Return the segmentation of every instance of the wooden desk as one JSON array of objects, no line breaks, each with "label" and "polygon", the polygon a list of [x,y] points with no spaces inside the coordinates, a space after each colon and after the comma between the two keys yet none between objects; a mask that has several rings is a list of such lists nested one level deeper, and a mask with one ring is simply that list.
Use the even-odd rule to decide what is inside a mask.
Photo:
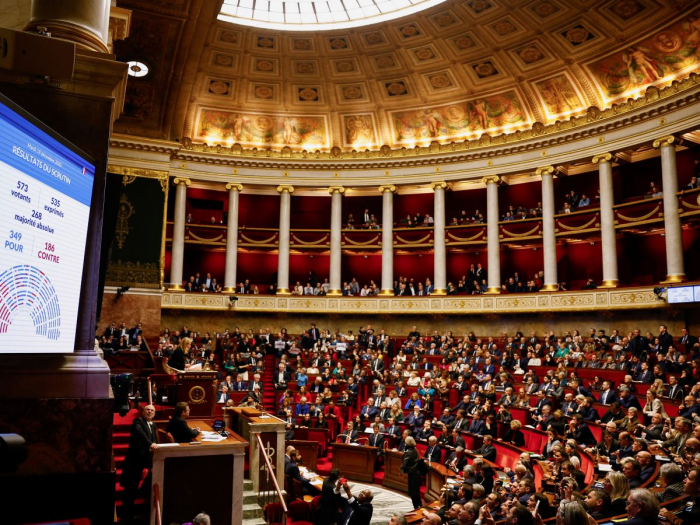
[{"label": "wooden desk", "polygon": [[300,440],[287,440],[285,443],[285,450],[287,446],[292,446],[302,455],[302,464],[310,470],[316,471],[319,447],[319,443],[316,441]]},{"label": "wooden desk", "polygon": [[448,478],[456,477],[456,474],[452,471],[448,469],[443,465],[433,463],[430,467],[426,476],[426,484],[425,501],[436,501],[440,499],[441,495],[441,491]]},{"label": "wooden desk", "polygon": [[408,477],[400,472],[399,469],[402,465],[404,453],[397,450],[387,450],[384,455],[384,473],[383,486],[395,489],[407,494],[408,489],[407,485]]},{"label": "wooden desk", "polygon": [[[235,525],[242,521],[242,500],[240,496],[243,490],[244,466],[244,457],[248,442],[230,430],[227,439],[217,442],[203,442],[200,434],[194,444],[162,444],[154,452],[152,475],[152,486],[158,485],[162,500],[162,511],[163,523],[181,522],[189,520],[204,508],[216,523]],[[191,420],[187,423],[192,427],[198,427],[204,431],[211,431],[212,420]],[[155,513],[151,512],[150,524],[155,525]],[[210,490],[213,485],[217,490]]]},{"label": "wooden desk", "polygon": [[374,468],[378,448],[374,447],[334,443],[333,446],[333,467],[340,469],[342,476],[355,481],[373,482]]}]

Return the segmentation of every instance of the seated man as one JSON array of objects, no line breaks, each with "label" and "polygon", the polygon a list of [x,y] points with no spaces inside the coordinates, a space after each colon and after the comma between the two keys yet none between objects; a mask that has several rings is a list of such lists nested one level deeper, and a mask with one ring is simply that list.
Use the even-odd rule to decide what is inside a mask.
[{"label": "seated man", "polygon": [[188,443],[198,436],[200,431],[199,427],[191,428],[187,425],[185,419],[190,415],[190,409],[188,404],[180,401],[176,406],[174,415],[166,427],[166,431],[172,435],[176,443]]},{"label": "seated man", "polygon": [[359,436],[358,430],[354,429],[354,425],[352,421],[347,422],[347,428],[344,434],[339,435],[341,442],[347,444],[356,443]]},{"label": "seated man", "polygon": [[362,407],[360,413],[360,417],[365,420],[373,421],[378,412],[377,408],[374,405],[374,398],[369,398],[366,405]]},{"label": "seated man", "polygon": [[461,447],[457,447],[454,452],[451,453],[446,462],[445,466],[449,469],[455,472],[460,472],[464,467],[467,463],[468,459],[464,454],[464,449]]},{"label": "seated man", "polygon": [[491,462],[495,462],[496,457],[497,453],[495,446],[493,444],[493,437],[490,435],[485,435],[483,439],[483,445],[477,449],[472,451],[473,454],[482,456],[485,459]]},{"label": "seated man", "polygon": [[441,447],[437,444],[438,438],[432,435],[428,440],[428,446],[424,455],[425,459],[431,462],[439,463],[441,459],[442,451]]},{"label": "seated man", "polygon": [[295,448],[288,453],[290,460],[285,463],[285,476],[289,476],[292,479],[301,482],[303,486],[303,490],[304,494],[311,494],[314,490],[309,480],[306,479],[301,476],[298,464],[302,460],[300,453]]},{"label": "seated man", "polygon": [[374,433],[370,434],[368,443],[370,447],[375,447],[378,449],[377,456],[380,457],[383,455],[384,449],[385,437],[380,432],[380,425],[376,423],[372,425],[373,432]]}]

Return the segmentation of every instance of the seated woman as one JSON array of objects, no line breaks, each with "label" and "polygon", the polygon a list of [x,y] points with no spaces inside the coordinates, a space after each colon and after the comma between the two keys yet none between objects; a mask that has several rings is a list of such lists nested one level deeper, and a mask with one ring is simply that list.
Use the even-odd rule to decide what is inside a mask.
[{"label": "seated woman", "polygon": [[551,428],[546,431],[547,436],[547,440],[542,451],[542,455],[544,458],[549,459],[553,457],[554,450],[557,446],[561,447],[561,443],[558,438],[558,437]]},{"label": "seated woman", "polygon": [[510,428],[503,437],[504,438],[498,440],[504,442],[509,443],[517,447],[522,448],[525,446],[525,440],[524,435],[521,429],[522,425],[520,421],[516,420],[512,420],[510,424]]},{"label": "seated woman", "polygon": [[423,405],[418,395],[418,393],[414,392],[410,397],[406,403],[404,407],[404,410],[413,410],[414,406],[418,406],[418,407],[422,408]]},{"label": "seated woman", "polygon": [[404,416],[403,412],[401,408],[400,404],[394,404],[391,409],[390,413],[390,417],[394,419],[397,424],[403,422]]}]

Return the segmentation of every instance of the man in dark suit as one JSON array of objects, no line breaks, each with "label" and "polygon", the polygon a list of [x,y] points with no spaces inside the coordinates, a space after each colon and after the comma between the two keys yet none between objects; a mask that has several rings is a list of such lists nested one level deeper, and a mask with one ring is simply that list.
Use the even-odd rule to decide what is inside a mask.
[{"label": "man in dark suit", "polygon": [[600,395],[599,400],[600,404],[609,405],[614,402],[618,402],[619,400],[617,393],[611,389],[611,385],[609,381],[603,381],[602,385],[603,389]]},{"label": "man in dark suit", "polygon": [[142,335],[142,327],[141,323],[138,323],[137,325],[132,328],[129,332],[129,340],[132,345],[136,343],[137,337],[138,335]]},{"label": "man in dark suit", "polygon": [[372,503],[373,497],[371,490],[365,489],[358,494],[357,498],[353,497],[349,486],[346,482],[342,487],[346,493],[348,499],[345,503],[345,507],[340,517],[337,522],[338,525],[369,525],[371,521],[373,512],[373,507]]},{"label": "man in dark suit", "polygon": [[404,422],[408,427],[412,427],[416,430],[420,429],[424,423],[424,417],[420,410],[420,407],[414,405],[414,411],[405,418]]},{"label": "man in dark suit", "polygon": [[384,371],[384,363],[383,359],[378,356],[371,360],[371,368],[372,372],[380,374]]},{"label": "man in dark suit", "polygon": [[481,455],[485,459],[494,463],[496,458],[497,452],[495,447],[493,444],[493,437],[490,435],[485,435],[483,441],[483,445],[479,448],[471,452],[476,455]]},{"label": "man in dark suit", "polygon": [[368,442],[369,446],[377,448],[377,457],[381,457],[383,455],[385,439],[384,435],[379,432],[380,428],[378,424],[372,424],[373,432],[369,437]]},{"label": "man in dark suit", "polygon": [[280,363],[278,370],[274,374],[274,381],[275,389],[282,389],[286,388],[286,384],[290,381],[291,375],[285,368],[284,364]]},{"label": "man in dark suit", "polygon": [[582,414],[575,414],[572,418],[570,425],[570,431],[566,433],[568,438],[575,439],[577,443],[589,447],[595,446],[597,442],[590,429],[584,421]]},{"label": "man in dark suit", "polygon": [[428,446],[424,455],[425,459],[431,462],[436,463],[440,463],[441,458],[442,454],[442,449],[437,443],[437,437],[431,436],[428,440]]},{"label": "man in dark suit", "polygon": [[324,525],[328,523],[337,523],[340,517],[339,506],[339,499],[342,499],[338,493],[340,486],[339,482],[340,476],[340,470],[336,468],[332,468],[329,477],[323,483],[321,493],[321,499],[318,507],[314,513],[314,525]]},{"label": "man in dark suit", "polygon": [[104,333],[104,337],[109,338],[110,336],[116,339],[118,331],[115,322],[112,322],[110,326],[105,329]]},{"label": "man in dark suit", "polygon": [[684,391],[682,386],[678,384],[676,376],[672,375],[669,378],[669,387],[667,396],[672,400],[675,401],[682,398],[684,395]]},{"label": "man in dark suit", "polygon": [[246,382],[242,380],[242,376],[238,375],[234,384],[233,382],[233,390],[236,391],[244,391],[248,390]]},{"label": "man in dark suit", "polygon": [[447,461],[445,466],[455,472],[461,472],[468,461],[468,458],[464,454],[464,449],[461,447],[457,447],[454,452],[451,453]]},{"label": "man in dark suit", "polygon": [[373,421],[378,412],[377,407],[374,406],[374,398],[369,398],[366,405],[361,408],[360,415],[364,420]]},{"label": "man in dark suit", "polygon": [[358,437],[359,433],[355,428],[354,430],[354,425],[352,421],[347,422],[347,429],[345,433],[341,435],[342,443],[350,444],[357,442]]},{"label": "man in dark suit", "polygon": [[[125,458],[120,483],[124,490],[123,503],[121,515],[121,520],[126,523],[130,522],[133,518],[133,508],[144,469],[149,469],[148,474],[142,485],[142,489],[150,491],[151,482],[152,452],[158,448],[157,430],[153,421],[156,411],[152,405],[147,405],[143,410],[143,417],[135,418],[131,428],[129,446]],[[145,498],[149,501],[150,497]]]},{"label": "man in dark suit", "polygon": [[480,435],[484,435],[486,428],[485,423],[482,419],[482,415],[481,411],[474,412],[473,420],[469,428],[469,432],[475,434]]},{"label": "man in dark suit", "polygon": [[385,433],[390,436],[394,436],[398,438],[401,436],[401,428],[395,424],[394,418],[390,417],[385,428]]},{"label": "man in dark suit", "polygon": [[185,420],[190,414],[189,404],[180,401],[176,406],[174,415],[166,427],[166,431],[172,435],[176,443],[189,443],[193,439],[199,435],[200,428],[190,428],[187,424]]},{"label": "man in dark suit", "polygon": [[681,329],[682,334],[680,338],[680,344],[685,346],[686,353],[688,353],[693,346],[698,342],[698,338],[694,336],[690,335],[690,334],[686,328]]},{"label": "man in dark suit", "polygon": [[654,380],[654,376],[651,370],[649,370],[649,366],[647,362],[642,362],[641,366],[641,370],[637,379],[643,383],[652,384]]},{"label": "man in dark suit", "polygon": [[311,494],[311,485],[310,481],[302,477],[297,462],[301,460],[300,453],[295,449],[290,451],[288,455],[290,459],[285,465],[285,476],[288,476],[292,479],[300,482],[303,486],[303,490],[304,494]]}]

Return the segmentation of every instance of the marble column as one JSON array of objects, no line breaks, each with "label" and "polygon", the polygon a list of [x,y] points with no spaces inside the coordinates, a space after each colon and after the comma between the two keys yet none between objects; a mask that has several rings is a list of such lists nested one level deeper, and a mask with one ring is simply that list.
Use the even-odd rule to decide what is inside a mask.
[{"label": "marble column", "polygon": [[229,192],[229,199],[227,229],[227,236],[225,265],[224,292],[235,292],[236,288],[237,260],[238,222],[239,218],[239,195],[242,190],[242,185],[235,183],[227,183],[226,188]]},{"label": "marble column", "polygon": [[383,199],[382,216],[382,274],[380,295],[390,296],[394,295],[393,282],[393,194],[396,190],[395,186],[391,185],[384,185],[379,187],[379,190],[382,194]]},{"label": "marble column", "polygon": [[501,179],[497,176],[488,176],[481,180],[486,184],[487,192],[487,255],[488,259],[487,268],[487,294],[500,294],[501,288],[500,261],[500,239],[499,222],[500,218],[498,196],[498,185]]},{"label": "marble column", "polygon": [[330,261],[329,289],[328,296],[342,296],[341,281],[341,275],[342,253],[341,247],[342,227],[342,196],[345,191],[344,187],[329,187],[328,190],[331,195],[331,216]]},{"label": "marble column", "polygon": [[554,214],[555,216],[555,205],[553,184],[554,168],[551,166],[537,168],[536,175],[541,176],[542,192],[542,203],[543,213],[542,218],[543,240],[544,262],[544,280],[542,291],[558,291],[557,263],[557,250]]},{"label": "marble column", "polygon": [[289,267],[290,233],[291,203],[291,195],[294,190],[293,186],[285,185],[281,185],[276,189],[280,194],[280,220],[278,250],[278,266],[277,295],[290,295],[289,282]]},{"label": "marble column", "polygon": [[434,289],[431,295],[446,295],[446,288],[447,284],[446,271],[445,212],[445,190],[447,186],[446,182],[441,181],[430,183],[434,193]]},{"label": "marble column", "polygon": [[667,136],[656,140],[653,144],[654,148],[660,148],[661,156],[664,224],[665,233],[667,275],[664,284],[670,284],[683,282],[687,280],[684,268],[682,228],[679,213],[678,184],[675,143],[678,139],[673,136]]},{"label": "marble column", "polygon": [[616,235],[614,213],[613,209],[614,203],[612,168],[612,154],[604,153],[593,157],[593,163],[598,164],[599,170],[600,205],[600,218],[602,253],[603,281],[600,288],[615,288],[619,285]]},{"label": "marble column", "polygon": [[186,203],[186,197],[187,187],[192,183],[189,179],[180,177],[173,180],[176,187],[172,248],[171,271],[170,278],[170,288],[172,290],[183,290],[184,245],[185,237]]},{"label": "marble column", "polygon": [[32,0],[30,20],[23,31],[37,32],[39,27],[45,27],[52,37],[73,42],[79,47],[92,51],[109,53],[108,43],[109,39],[109,20],[111,4],[111,0],[75,0],[68,2],[64,1],[58,2],[54,0]]}]

